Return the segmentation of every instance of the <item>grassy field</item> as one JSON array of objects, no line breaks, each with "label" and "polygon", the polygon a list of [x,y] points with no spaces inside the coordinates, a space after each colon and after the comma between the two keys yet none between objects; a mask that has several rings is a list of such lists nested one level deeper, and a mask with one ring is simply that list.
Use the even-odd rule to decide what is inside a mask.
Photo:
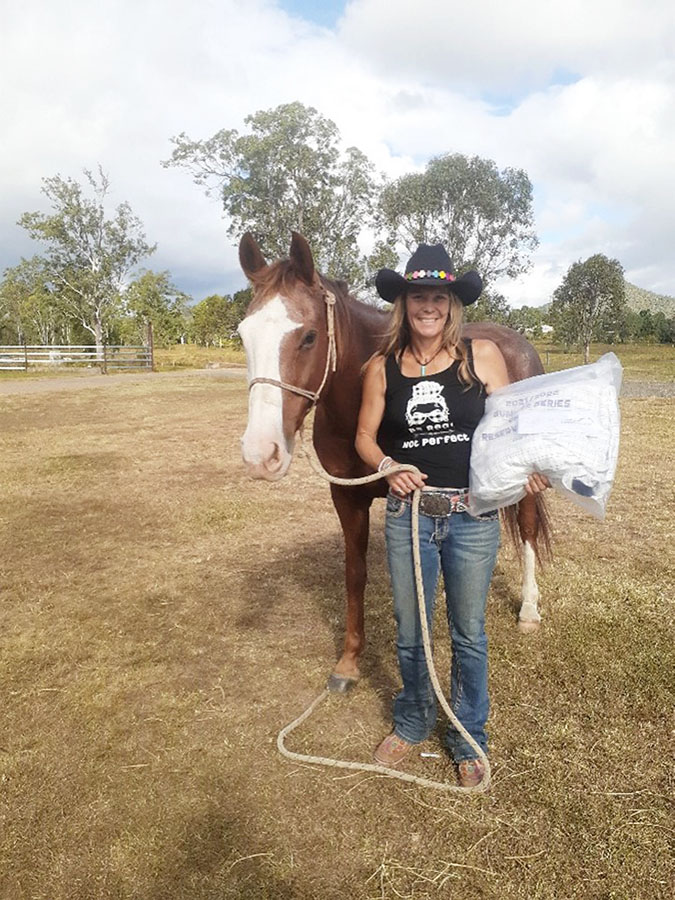
[{"label": "grassy field", "polygon": [[[637,343],[616,345],[594,344],[591,348],[591,362],[608,351],[616,353],[624,368],[624,378],[632,380],[675,381],[675,347],[669,345]],[[163,372],[224,366],[246,366],[244,350],[234,346],[222,347],[202,347],[190,344],[155,349],[155,370]],[[555,371],[583,364],[583,355],[579,352],[565,352],[561,347],[545,341],[534,342],[547,371]],[[98,372],[96,367],[86,368],[82,367],[60,368],[56,373],[54,367],[31,367],[28,373],[0,371],[0,380],[59,376],[75,377]]]},{"label": "grassy field", "polygon": [[[610,350],[618,356],[624,368],[624,378],[638,380],[675,381],[675,347],[668,345],[636,343],[615,345],[593,344],[591,348],[591,362]],[[243,350],[235,348],[198,347],[194,345],[179,345],[166,349],[159,349],[154,352],[157,371],[170,371],[179,368],[202,368],[210,363],[233,364],[246,364]],[[534,342],[547,371],[555,371],[583,364],[583,354],[579,352],[565,352],[562,347],[543,341]]]},{"label": "grassy field", "polygon": [[[624,379],[646,381],[675,381],[675,346],[662,344],[635,343],[631,344],[591,344],[591,363],[605,353],[614,352],[624,367]],[[565,352],[562,347],[542,341],[534,342],[547,372],[556,371],[583,364],[583,354],[579,352]]]},{"label": "grassy field", "polygon": [[[487,796],[453,797],[379,778],[293,764],[277,755],[275,736],[321,690],[342,642],[342,542],[326,489],[299,458],[283,483],[250,483],[239,460],[238,440],[246,421],[246,386],[237,380],[178,376],[71,391],[0,397],[0,598],[3,626],[0,636],[0,896],[5,900],[284,900],[437,900],[511,900],[665,900],[674,896],[674,669],[673,399],[622,400],[623,441],[615,489],[602,524],[554,495],[555,561],[540,576],[544,625],[536,636],[516,633],[519,563],[508,544],[501,551],[489,604],[493,785]],[[391,699],[397,687],[393,624],[385,569],[381,502],[374,512],[366,618],[368,640],[361,683],[350,696],[330,700],[289,744],[297,750],[366,761],[389,726]],[[454,777],[447,762],[417,758],[408,767],[433,777]],[[439,640],[438,669],[448,666]]]},{"label": "grassy field", "polygon": [[171,371],[183,368],[203,368],[209,365],[219,364],[224,365],[238,364],[245,365],[246,361],[244,352],[242,348],[231,346],[221,348],[215,347],[203,347],[192,344],[176,345],[169,348],[156,348],[154,353],[155,359],[155,367],[157,371]]}]

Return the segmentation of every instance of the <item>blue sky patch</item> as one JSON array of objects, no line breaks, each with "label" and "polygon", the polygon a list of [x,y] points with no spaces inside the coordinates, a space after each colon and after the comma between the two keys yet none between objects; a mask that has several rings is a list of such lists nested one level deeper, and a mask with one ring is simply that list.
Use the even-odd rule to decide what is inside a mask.
[{"label": "blue sky patch", "polygon": [[334,28],[345,7],[346,0],[278,0],[279,6],[292,16],[299,17],[320,26],[328,28]]},{"label": "blue sky patch", "polygon": [[491,107],[491,113],[496,116],[508,116],[532,93],[553,87],[570,85],[580,80],[582,76],[564,68],[556,68],[546,84],[536,85],[531,84],[526,87],[516,88],[509,92],[488,91],[481,93],[480,98]]},{"label": "blue sky patch", "polygon": [[570,85],[580,80],[582,76],[579,74],[563,68],[556,68],[553,73],[548,86],[565,85]]}]

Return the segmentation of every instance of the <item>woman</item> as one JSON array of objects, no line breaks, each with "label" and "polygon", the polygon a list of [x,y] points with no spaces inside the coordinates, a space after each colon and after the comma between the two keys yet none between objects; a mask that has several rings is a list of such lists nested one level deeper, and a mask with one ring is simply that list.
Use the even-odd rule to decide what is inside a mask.
[{"label": "woman", "polygon": [[[366,463],[382,472],[396,463],[412,463],[421,473],[402,472],[387,476],[386,544],[397,626],[397,652],[403,687],[394,703],[394,729],[375,750],[376,762],[395,767],[435,726],[436,706],[424,656],[414,577],[411,529],[411,491],[422,488],[419,524],[421,557],[427,617],[431,621],[439,569],[443,573],[452,646],[451,702],[454,713],[487,754],[486,723],[489,709],[487,677],[486,599],[499,544],[499,521],[496,512],[475,519],[466,512],[471,437],[484,411],[485,395],[509,383],[505,363],[497,346],[491,341],[461,339],[463,306],[477,301],[483,283],[475,271],[456,279],[450,258],[442,246],[421,244],[408,262],[404,276],[386,268],[379,272],[375,283],[380,296],[393,304],[391,324],[382,349],[366,365],[355,449]],[[446,741],[457,767],[460,784],[468,788],[481,782],[484,766],[466,740],[450,725]],[[526,488],[530,494],[546,488],[546,479],[533,474]]]}]

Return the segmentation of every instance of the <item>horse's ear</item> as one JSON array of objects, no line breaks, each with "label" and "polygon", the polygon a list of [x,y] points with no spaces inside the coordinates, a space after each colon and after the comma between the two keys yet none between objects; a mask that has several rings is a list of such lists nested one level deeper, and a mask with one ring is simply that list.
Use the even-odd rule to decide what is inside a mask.
[{"label": "horse's ear", "polygon": [[315,270],[313,258],[311,250],[307,241],[300,233],[293,231],[290,252],[290,259],[296,272],[307,285],[313,285],[315,278]]},{"label": "horse's ear", "polygon": [[262,269],[266,267],[267,264],[254,237],[250,232],[246,232],[241,238],[239,246],[239,258],[241,267],[247,277],[252,280],[254,275]]}]

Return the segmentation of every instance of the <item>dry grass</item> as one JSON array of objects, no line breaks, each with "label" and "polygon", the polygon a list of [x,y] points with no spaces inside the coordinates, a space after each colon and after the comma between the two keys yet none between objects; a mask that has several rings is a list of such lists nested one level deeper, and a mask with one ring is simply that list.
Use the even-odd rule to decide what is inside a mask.
[{"label": "dry grass", "polygon": [[[486,797],[452,798],[381,779],[291,764],[277,755],[274,736],[322,687],[343,635],[341,540],[326,490],[299,460],[278,486],[248,482],[239,463],[238,440],[245,421],[245,387],[236,381],[178,377],[113,384],[104,388],[0,398],[0,524],[4,551],[0,562],[2,725],[0,736],[0,896],[5,900],[221,900],[225,898],[352,898],[356,900],[514,898],[533,900],[666,900],[673,892],[673,650],[672,399],[623,400],[623,444],[617,480],[606,522],[600,524],[554,496],[552,504],[557,533],[556,562],[541,576],[545,625],[539,635],[520,637],[515,631],[518,567],[511,549],[503,548],[490,601],[493,789]],[[290,743],[315,752],[366,760],[386,728],[397,677],[383,548],[381,504],[374,515],[364,678],[351,697],[331,699]],[[411,769],[453,777],[443,761],[415,760]]]},{"label": "dry grass", "polygon": [[[675,348],[671,345],[637,343],[612,345],[593,344],[591,348],[591,362],[610,351],[616,353],[624,368],[624,378],[629,380],[660,381],[672,382],[675,378]],[[200,369],[210,366],[245,366],[246,361],[243,349],[234,345],[222,347],[203,347],[191,344],[155,349],[155,369],[160,372]],[[7,380],[22,380],[27,378],[76,377],[100,372],[98,366],[80,367],[59,367],[57,371],[53,366],[31,367],[28,373],[20,372],[0,371],[0,382]],[[546,341],[534,341],[535,345],[545,365],[546,371],[550,372],[581,365],[584,356],[579,352],[565,352],[562,347]]]},{"label": "dry grass", "polygon": [[[675,346],[663,344],[635,343],[625,344],[591,344],[590,362],[594,361],[607,352],[612,352],[617,355],[624,369],[624,378],[629,380],[662,381],[672,382],[675,378]],[[560,346],[544,341],[533,341],[548,372],[557,371],[583,364],[583,352],[567,352]]]},{"label": "dry grass", "polygon": [[156,348],[154,354],[156,371],[170,371],[182,368],[203,368],[209,364],[219,363],[224,365],[237,364],[246,365],[244,350],[239,346],[211,347],[204,347],[192,344],[179,344],[166,348]]}]

